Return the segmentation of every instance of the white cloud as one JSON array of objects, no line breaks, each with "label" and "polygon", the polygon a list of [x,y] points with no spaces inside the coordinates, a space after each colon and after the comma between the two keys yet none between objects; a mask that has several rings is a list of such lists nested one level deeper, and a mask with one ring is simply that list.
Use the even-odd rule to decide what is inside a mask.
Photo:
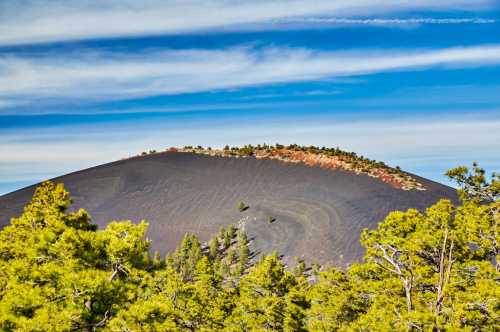
[{"label": "white cloud", "polygon": [[201,119],[196,117],[179,119],[152,120],[146,123],[122,122],[113,124],[69,125],[56,128],[26,128],[0,132],[0,182],[33,179],[39,180],[118,159],[150,149],[161,150],[170,146],[199,145],[221,147],[228,143],[236,145],[280,142],[284,144],[323,145],[336,146],[402,167],[407,170],[431,177],[443,181],[442,172],[449,168],[476,160],[492,172],[500,167],[500,157],[493,152],[500,150],[500,120],[496,118],[479,117],[474,115],[434,116],[403,118],[395,120],[374,119],[357,121],[347,120],[341,121],[332,116],[310,119],[291,116],[275,119],[264,116],[248,122],[237,117],[221,119]]},{"label": "white cloud", "polygon": [[303,91],[272,93],[254,94],[246,96],[238,97],[235,99],[240,100],[256,100],[262,99],[285,98],[295,97],[314,96],[328,96],[337,95],[343,93],[339,90],[309,90],[307,91]]},{"label": "white cloud", "polygon": [[395,0],[317,0],[313,2],[306,0],[265,0],[243,1],[211,0],[187,0],[183,1],[173,0],[151,0],[137,1],[129,0],[43,1],[28,0],[24,1],[4,0],[0,4],[0,45],[18,44],[98,38],[163,34],[174,34],[231,27],[237,29],[239,25],[252,24],[281,19],[322,15],[334,15],[346,17],[357,15],[366,15],[417,10],[473,10],[491,7],[495,4],[495,0],[417,0],[411,1]]},{"label": "white cloud", "polygon": [[9,108],[20,105],[21,102],[13,101],[6,99],[4,100],[0,99],[0,109],[5,108]]},{"label": "white cloud", "polygon": [[449,24],[493,24],[498,22],[494,19],[476,18],[378,18],[364,19],[348,18],[326,17],[306,17],[304,18],[293,18],[278,20],[275,22],[279,23],[298,23],[313,24],[358,25],[410,25],[433,24],[441,25],[442,24],[448,25]]},{"label": "white cloud", "polygon": [[306,49],[274,48],[261,49],[237,48],[222,50],[158,50],[140,54],[102,53],[93,52],[58,55],[47,55],[42,57],[6,56],[0,58],[0,99],[7,98],[11,101],[30,101],[82,99],[122,99],[167,94],[178,94],[270,84],[325,79],[335,77],[344,77],[390,71],[414,70],[431,67],[468,66],[492,65],[500,63],[500,45],[486,45],[473,47],[451,48],[432,50],[359,50],[340,52],[313,51]]}]

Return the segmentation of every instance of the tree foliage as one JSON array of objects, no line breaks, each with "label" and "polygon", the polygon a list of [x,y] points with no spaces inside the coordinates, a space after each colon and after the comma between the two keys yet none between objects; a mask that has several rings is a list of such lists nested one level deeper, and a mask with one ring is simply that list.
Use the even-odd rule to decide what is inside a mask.
[{"label": "tree foliage", "polygon": [[473,163],[472,170],[465,166],[456,167],[446,172],[446,176],[457,183],[460,187],[459,192],[461,195],[462,200],[475,200],[481,202],[485,202],[489,203],[497,201],[500,196],[500,174],[493,173],[488,181],[485,170],[483,168],[479,167],[477,163]]},{"label": "tree foliage", "polygon": [[222,230],[205,245],[195,236],[187,233],[177,250],[164,259],[157,254],[149,254],[150,243],[146,238],[147,223],[113,222],[99,231],[84,210],[69,212],[71,200],[63,185],[46,182],[40,186],[20,217],[12,219],[11,224],[0,232],[0,331],[225,331],[453,331],[496,331],[499,322],[500,298],[498,255],[498,177],[487,180],[483,172],[475,165],[472,172],[464,168],[453,169],[447,174],[462,185],[462,203],[457,206],[444,199],[424,211],[411,210],[391,212],[377,228],[362,232],[361,243],[366,249],[364,260],[344,270],[325,266],[314,272],[301,261],[293,271],[287,268],[276,253],[254,258],[247,235],[233,226]]}]

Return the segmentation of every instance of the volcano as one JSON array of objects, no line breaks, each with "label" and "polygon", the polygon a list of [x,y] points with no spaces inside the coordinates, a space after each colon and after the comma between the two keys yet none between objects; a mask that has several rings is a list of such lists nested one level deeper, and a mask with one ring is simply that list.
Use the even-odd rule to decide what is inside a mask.
[{"label": "volcano", "polygon": [[[220,228],[233,224],[245,229],[251,241],[251,248],[256,254],[277,251],[289,262],[295,257],[322,264],[329,263],[344,266],[362,257],[363,251],[358,241],[361,231],[366,228],[374,228],[390,211],[414,208],[423,210],[442,198],[457,200],[456,189],[407,173],[425,190],[403,190],[376,177],[340,168],[327,168],[299,162],[285,162],[270,158],[242,157],[234,158],[191,152],[172,150],[122,160],[79,171],[52,179],[56,183],[62,182],[73,197],[73,208],[84,208],[91,214],[93,221],[101,228],[113,220],[149,221],[148,237],[152,240],[152,249],[164,254],[174,249],[186,233],[196,234],[203,242],[216,234]],[[11,217],[20,215],[24,206],[29,202],[36,186],[31,186],[0,197],[0,227],[7,225]]]}]

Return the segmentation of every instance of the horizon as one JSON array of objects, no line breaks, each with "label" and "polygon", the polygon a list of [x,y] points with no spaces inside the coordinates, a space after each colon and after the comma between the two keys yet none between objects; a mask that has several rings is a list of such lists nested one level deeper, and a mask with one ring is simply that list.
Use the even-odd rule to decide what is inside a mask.
[{"label": "horizon", "polygon": [[476,161],[489,172],[500,170],[500,8],[497,1],[446,0],[438,2],[420,0],[411,3],[384,1],[371,6],[364,1],[317,1],[314,5],[304,1],[255,1],[250,3],[218,1],[157,2],[110,1],[105,4],[95,1],[66,3],[5,0],[0,6],[0,195],[61,175],[110,162],[151,149],[161,151],[171,146],[200,145],[206,147],[241,146],[247,144],[291,144],[339,147],[435,181],[449,185],[443,174],[447,169]]}]

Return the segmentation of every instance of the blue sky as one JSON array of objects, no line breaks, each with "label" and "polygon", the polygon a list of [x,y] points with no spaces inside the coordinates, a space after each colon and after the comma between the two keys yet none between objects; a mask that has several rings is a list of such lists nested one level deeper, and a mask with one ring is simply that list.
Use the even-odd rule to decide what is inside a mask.
[{"label": "blue sky", "polygon": [[488,0],[394,1],[339,0],[335,1],[270,0],[242,1],[23,1],[5,0],[0,3],[0,194],[58,175],[118,159],[145,150],[187,145],[221,146],[254,143],[292,143],[336,146],[378,159],[441,182],[446,182],[442,174],[448,168],[476,160],[490,171],[500,171],[500,3]]}]

